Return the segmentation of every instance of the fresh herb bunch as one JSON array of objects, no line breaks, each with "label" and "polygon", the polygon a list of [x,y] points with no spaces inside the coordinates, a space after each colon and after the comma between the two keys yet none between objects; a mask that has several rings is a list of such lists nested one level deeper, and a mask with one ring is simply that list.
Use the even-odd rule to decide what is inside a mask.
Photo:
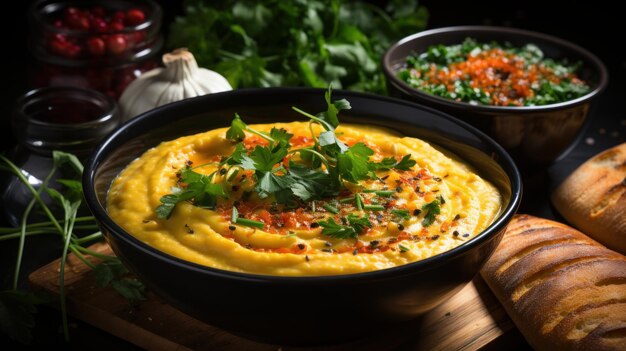
[{"label": "fresh herb bunch", "polygon": [[243,0],[230,0],[215,2],[196,0],[186,0],[185,5],[185,16],[179,17],[172,23],[167,43],[170,48],[187,47],[195,56],[199,65],[216,70],[227,78],[233,87],[307,86],[323,88],[331,84],[338,88],[381,93],[385,92],[385,82],[380,66],[382,54],[394,41],[425,28],[428,12],[414,0],[391,0],[384,9],[366,2],[339,0],[312,0],[292,1],[270,0],[261,1]]},{"label": "fresh herb bunch", "polygon": [[573,64],[565,60],[558,61],[545,57],[540,48],[531,43],[518,48],[508,43],[501,44],[496,42],[482,43],[467,37],[463,43],[455,45],[434,45],[429,47],[426,52],[407,56],[405,68],[398,73],[398,77],[413,87],[431,94],[458,101],[487,105],[518,106],[531,106],[552,104],[577,98],[589,92],[591,88],[575,75],[580,68],[581,62]]},{"label": "fresh herb bunch", "polygon": [[[272,128],[269,133],[256,130],[246,125],[239,115],[235,115],[230,127],[226,133],[226,138],[236,144],[231,155],[223,158],[217,169],[207,176],[193,171],[205,165],[183,168],[179,174],[179,182],[171,194],[164,195],[160,200],[161,204],[156,210],[158,217],[165,220],[169,217],[177,204],[187,200],[197,206],[215,209],[218,199],[229,197],[224,182],[214,182],[215,176],[233,174],[241,169],[254,171],[255,190],[259,198],[263,199],[272,196],[273,200],[288,207],[296,207],[307,201],[336,197],[345,187],[345,182],[354,183],[369,179],[377,179],[376,170],[410,170],[417,162],[408,154],[397,160],[392,157],[385,158],[379,162],[370,161],[369,157],[375,153],[366,144],[361,142],[348,146],[337,137],[336,130],[339,124],[338,112],[352,108],[346,99],[332,101],[332,85],[324,95],[328,110],[313,115],[293,106],[294,110],[310,119],[313,142],[313,146],[291,149],[290,139],[293,135],[282,129]],[[345,231],[334,236],[345,238],[354,237],[371,223],[348,217],[347,220],[354,229]],[[245,137],[245,131],[267,139],[268,146],[257,145],[249,154],[242,141]],[[320,223],[328,233],[337,223],[330,222]],[[363,205],[360,197],[357,193],[354,198],[358,207],[368,209],[368,205]],[[299,162],[290,157],[287,167],[284,163],[287,155],[299,155]],[[319,125],[323,131],[318,134],[313,133],[312,125]],[[339,213],[329,204],[325,204],[326,211],[333,213]],[[231,218],[236,219],[236,208]]]},{"label": "fresh herb bunch", "polygon": [[[37,312],[35,305],[45,301],[38,294],[18,289],[19,277],[26,238],[35,235],[58,235],[63,244],[62,257],[59,273],[60,301],[64,338],[69,339],[65,293],[64,275],[67,256],[70,251],[94,272],[97,285],[103,287],[110,285],[132,304],[144,299],[145,286],[136,279],[127,277],[128,272],[117,257],[105,255],[91,250],[84,246],[103,239],[93,216],[76,217],[83,198],[83,192],[80,180],[84,167],[75,155],[57,151],[53,151],[53,167],[40,186],[36,189],[29,183],[20,169],[5,156],[0,155],[0,170],[8,171],[18,178],[28,189],[33,197],[26,208],[19,227],[13,228],[0,228],[0,241],[18,239],[19,243],[13,281],[11,288],[0,292],[0,330],[19,342],[28,343],[33,339],[29,329],[34,325],[33,313]],[[36,209],[44,213],[48,220],[44,222],[28,223],[29,217]],[[72,179],[52,179],[62,168],[73,175]],[[44,194],[50,197],[56,206],[48,206],[44,200]],[[91,256],[102,262],[96,265],[85,257]],[[79,236],[77,233],[94,232]],[[59,219],[54,213],[62,213]]]}]

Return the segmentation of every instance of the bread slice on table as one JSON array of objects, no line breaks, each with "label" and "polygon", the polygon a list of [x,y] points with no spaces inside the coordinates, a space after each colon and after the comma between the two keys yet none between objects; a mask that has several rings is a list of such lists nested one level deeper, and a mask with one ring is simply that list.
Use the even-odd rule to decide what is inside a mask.
[{"label": "bread slice on table", "polygon": [[500,244],[480,273],[504,307],[511,318],[533,348],[537,350],[626,350],[626,257],[603,246],[573,228],[557,222],[526,215],[517,215],[512,220]]},{"label": "bread slice on table", "polygon": [[610,248],[626,255],[626,142],[600,153],[587,161],[572,173],[556,190],[552,195],[552,202],[565,219],[591,237]]}]

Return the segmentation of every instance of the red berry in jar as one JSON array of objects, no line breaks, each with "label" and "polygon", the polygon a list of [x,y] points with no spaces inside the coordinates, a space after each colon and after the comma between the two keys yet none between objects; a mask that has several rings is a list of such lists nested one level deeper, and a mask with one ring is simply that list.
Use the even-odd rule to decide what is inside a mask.
[{"label": "red berry in jar", "polygon": [[69,45],[66,41],[62,41],[57,39],[49,42],[48,46],[50,51],[51,52],[57,55],[64,56],[67,49]]},{"label": "red berry in jar", "polygon": [[99,6],[95,6],[97,7],[93,7],[90,12],[96,17],[101,18],[101,19],[105,17],[106,14],[104,8],[103,8]]},{"label": "red berry in jar", "polygon": [[87,42],[87,47],[91,56],[100,56],[104,55],[106,47],[105,48],[105,43],[103,39],[96,37],[91,37]]},{"label": "red berry in jar", "polygon": [[121,54],[125,51],[127,46],[125,38],[121,35],[112,35],[107,38],[106,43],[107,50],[110,54],[117,55]]},{"label": "red berry in jar", "polygon": [[110,31],[113,32],[119,32],[123,30],[124,29],[124,25],[120,22],[111,22],[109,26]]},{"label": "red berry in jar", "polygon": [[64,10],[64,15],[66,19],[67,19],[71,17],[79,16],[81,13],[81,12],[78,8],[74,7],[69,7]]},{"label": "red berry in jar", "polygon": [[126,16],[126,24],[130,26],[134,26],[143,23],[145,20],[145,15],[143,11],[139,9],[131,9],[127,11]]},{"label": "red berry in jar", "polygon": [[123,23],[124,22],[126,18],[126,14],[122,11],[116,11],[113,16],[112,19],[113,22],[119,22]]},{"label": "red berry in jar", "polygon": [[90,22],[87,16],[79,15],[74,15],[67,18],[66,21],[70,28],[74,29],[87,31],[90,27]]},{"label": "red berry in jar", "polygon": [[108,32],[109,28],[109,27],[106,21],[100,18],[96,17],[95,17],[90,21],[91,23],[91,27],[94,32],[99,33],[104,33]]}]

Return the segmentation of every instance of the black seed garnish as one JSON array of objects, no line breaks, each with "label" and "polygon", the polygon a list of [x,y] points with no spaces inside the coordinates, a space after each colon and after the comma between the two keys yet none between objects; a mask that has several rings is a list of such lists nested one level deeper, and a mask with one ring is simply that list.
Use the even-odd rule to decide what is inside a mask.
[{"label": "black seed garnish", "polygon": [[184,225],[187,230],[187,233],[190,234],[194,234],[194,230],[187,224]]},{"label": "black seed garnish", "polygon": [[310,260],[308,256],[309,255],[305,255],[305,259],[307,262],[310,261]]},{"label": "black seed garnish", "polygon": [[187,160],[186,163],[187,166],[191,166],[193,163],[193,161],[189,160]]},{"label": "black seed garnish", "polygon": [[311,224],[310,227],[311,228],[318,228],[320,226],[319,223],[315,222]]},{"label": "black seed garnish", "polygon": [[431,191],[434,193],[440,192],[439,191],[439,189],[436,189]]},{"label": "black seed garnish", "polygon": [[327,247],[331,247],[332,245],[333,244],[327,241],[323,244]]},{"label": "black seed garnish", "polygon": [[378,214],[377,213],[376,218],[378,221],[382,221],[384,217],[383,216],[382,214]]},{"label": "black seed garnish", "polygon": [[148,223],[151,221],[146,219],[145,219],[141,222],[144,223]]},{"label": "black seed garnish", "polygon": [[419,241],[420,239],[421,238],[417,235],[413,235],[412,237],[411,235],[411,239],[415,241]]},{"label": "black seed garnish", "polygon": [[454,236],[457,237],[459,236],[459,233],[456,229],[453,233]]},{"label": "black seed garnish", "polygon": [[299,250],[304,250],[306,246],[304,245],[306,244],[301,243],[300,242],[297,246]]},{"label": "black seed garnish", "polygon": [[331,253],[334,251],[331,249],[322,249],[321,251]]},{"label": "black seed garnish", "polygon": [[419,216],[422,212],[422,210],[420,209],[416,209],[413,211],[413,215],[415,216]]},{"label": "black seed garnish", "polygon": [[464,237],[468,237],[471,235],[467,233],[462,235]]},{"label": "black seed garnish", "polygon": [[445,198],[444,200],[443,196],[440,196],[440,200],[441,204],[442,205],[446,203]]},{"label": "black seed garnish", "polygon": [[232,225],[231,225],[227,228],[232,231],[236,230],[236,227]]},{"label": "black seed garnish", "polygon": [[375,247],[380,243],[378,240],[375,240],[370,242],[370,246]]},{"label": "black seed garnish", "polygon": [[383,180],[386,180],[389,176],[389,174],[386,175],[379,179]]},{"label": "black seed garnish", "polygon": [[403,189],[403,188],[399,186],[397,187],[396,187],[395,191],[399,193],[401,193]]},{"label": "black seed garnish", "polygon": [[431,237],[431,240],[436,240],[441,236],[439,235],[435,235]]},{"label": "black seed garnish", "polygon": [[249,243],[244,246],[248,249],[251,249],[252,248],[252,244]]},{"label": "black seed garnish", "polygon": [[358,249],[354,249],[353,254],[353,255],[357,255],[358,253]]},{"label": "black seed garnish", "polygon": [[237,185],[233,185],[231,189],[235,192],[239,190],[239,186]]},{"label": "black seed garnish", "polygon": [[453,220],[456,221],[460,219],[461,218],[460,214],[456,214]]},{"label": "black seed garnish", "polygon": [[347,219],[345,217],[341,217],[340,219],[343,225],[347,225],[348,223]]},{"label": "black seed garnish", "polygon": [[393,237],[394,238],[390,238],[387,243],[390,244],[396,243],[398,240],[397,238]]},{"label": "black seed garnish", "polygon": [[403,231],[405,229],[403,225],[402,224],[398,224],[398,229],[399,231]]},{"label": "black seed garnish", "polygon": [[441,178],[437,177],[433,177],[433,181],[434,179],[436,182],[440,182],[443,180]]},{"label": "black seed garnish", "polygon": [[227,173],[227,170],[225,168],[221,168],[219,172],[221,176],[222,175],[223,175]]}]

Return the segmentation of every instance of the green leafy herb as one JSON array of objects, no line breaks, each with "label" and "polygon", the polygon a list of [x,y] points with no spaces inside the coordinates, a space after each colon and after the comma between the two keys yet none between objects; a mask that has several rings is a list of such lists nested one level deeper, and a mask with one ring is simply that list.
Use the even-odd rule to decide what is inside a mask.
[{"label": "green leafy herb", "polygon": [[345,226],[335,222],[335,220],[331,217],[325,221],[321,221],[317,222],[322,228],[323,226],[322,234],[338,239],[349,239],[358,237],[358,233],[354,227],[350,226]]},{"label": "green leafy herb", "polygon": [[252,220],[244,218],[238,217],[235,223],[238,224],[250,227],[258,228],[259,229],[263,229],[265,225],[263,222],[259,221]]},{"label": "green leafy herb", "polygon": [[407,154],[399,161],[392,157],[384,158],[381,162],[377,163],[373,163],[374,170],[386,170],[395,169],[402,170],[406,171],[411,169],[416,163],[416,161],[412,159],[410,154]]},{"label": "green leafy herb", "polygon": [[205,175],[195,172],[191,167],[185,167],[180,172],[180,182],[186,184],[186,188],[176,187],[174,193],[165,195],[160,199],[161,205],[157,207],[156,212],[159,219],[166,219],[170,217],[176,205],[183,201],[193,200],[195,205],[202,207],[214,208],[217,202],[218,197],[226,198],[228,195],[222,184],[217,184],[213,183],[213,175]]},{"label": "green leafy herb", "polygon": [[401,210],[397,209],[393,209],[392,211],[391,209],[391,214],[392,214],[402,219],[403,220],[407,220],[411,218],[409,211],[405,209]]},{"label": "green leafy herb", "polygon": [[433,201],[422,206],[422,210],[424,214],[424,217],[422,221],[422,226],[426,227],[430,226],[435,220],[437,215],[439,215],[441,210],[440,205],[440,200],[438,199],[433,200]]},{"label": "green leafy herb", "polygon": [[[81,261],[96,272],[97,280],[117,285],[121,288],[115,289],[124,296],[139,299],[143,296],[143,284],[131,278],[120,278],[116,274],[121,268],[106,271],[85,258],[85,254],[95,257],[108,264],[122,267],[120,261],[116,257],[104,255],[82,246],[102,239],[102,235],[99,231],[79,237],[76,230],[98,230],[93,216],[77,217],[78,210],[83,198],[81,182],[74,179],[57,179],[56,183],[62,187],[52,188],[49,184],[59,169],[63,168],[65,174],[72,174],[79,180],[84,168],[76,156],[58,151],[53,151],[53,167],[38,188],[34,188],[15,164],[0,154],[0,170],[8,171],[20,180],[33,197],[24,211],[20,227],[14,228],[0,228],[0,241],[15,239],[19,239],[18,251],[12,289],[0,292],[0,329],[14,339],[23,342],[28,342],[31,338],[29,330],[33,323],[32,315],[35,311],[34,305],[41,300],[35,295],[17,290],[19,276],[25,240],[28,236],[50,234],[59,236],[63,243],[61,262],[59,271],[60,303],[64,336],[69,339],[65,298],[65,281],[64,277],[67,255],[69,250]],[[28,224],[29,215],[33,209],[38,209],[47,217],[47,221]],[[54,215],[51,208],[56,204],[63,216],[59,219]],[[54,204],[48,204],[41,198],[43,193],[48,194]]]},{"label": "green leafy herb", "polygon": [[354,229],[358,234],[362,233],[365,229],[367,227],[371,228],[373,226],[372,225],[367,216],[359,217],[357,215],[353,214],[349,214],[347,217],[348,222]]},{"label": "green leafy herb", "polygon": [[425,28],[428,14],[424,6],[418,6],[415,0],[391,0],[384,9],[367,2],[340,0],[327,1],[315,0],[289,1],[271,0],[260,2],[245,0],[227,0],[216,2],[205,0],[186,0],[182,6],[185,10],[184,16],[177,17],[171,25],[167,42],[168,48],[188,47],[202,67],[211,67],[226,77],[234,88],[280,86],[308,86],[322,88],[332,83],[336,88],[384,93],[385,81],[380,64],[383,53],[393,42]]},{"label": "green leafy herb", "polygon": [[400,248],[400,252],[403,253],[410,251],[410,248],[402,244],[399,244],[398,247]]}]

